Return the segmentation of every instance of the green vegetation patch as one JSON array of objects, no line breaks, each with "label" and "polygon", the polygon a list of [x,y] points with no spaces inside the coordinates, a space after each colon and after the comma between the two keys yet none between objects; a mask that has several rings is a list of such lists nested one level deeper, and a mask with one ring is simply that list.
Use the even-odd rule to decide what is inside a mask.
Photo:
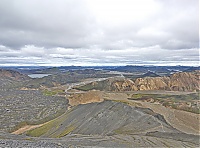
[{"label": "green vegetation patch", "polygon": [[48,132],[52,127],[53,129],[54,124],[53,123],[55,122],[50,122],[38,128],[28,131],[27,134],[28,136],[39,137],[43,135]]},{"label": "green vegetation patch", "polygon": [[[57,118],[52,120],[40,127],[29,131],[26,133],[26,135],[35,137],[39,137],[47,133],[52,129],[56,127],[63,122],[66,118],[66,114],[64,114],[62,115]],[[51,137],[54,138],[56,137]]]},{"label": "green vegetation patch", "polygon": [[105,90],[110,90],[110,84],[107,83],[109,83],[108,80],[102,80],[104,81],[100,81],[92,83],[87,84],[83,86],[82,86],[75,88],[78,90],[86,91],[93,90],[93,89],[102,91]]},{"label": "green vegetation patch", "polygon": [[168,99],[176,101],[180,101],[178,100],[184,101],[199,100],[199,94],[197,93],[191,93],[193,94],[181,95],[176,95],[160,94],[133,94],[130,99],[134,99],[132,100],[137,99],[147,98],[162,99]]},{"label": "green vegetation patch", "polygon": [[56,95],[56,92],[52,91],[45,90],[44,89],[43,94],[47,96],[51,96]]},{"label": "green vegetation patch", "polygon": [[151,103],[155,102],[159,102],[161,104],[166,107],[170,107],[172,108],[186,111],[198,114],[200,114],[200,108],[198,104],[199,97],[199,93],[190,93],[192,94],[182,95],[178,95],[160,94],[132,94],[129,99],[130,100],[135,100],[148,101],[148,99],[151,99]]},{"label": "green vegetation patch", "polygon": [[78,90],[87,91],[94,89],[95,87],[90,84],[88,84],[86,85],[75,88]]},{"label": "green vegetation patch", "polygon": [[50,96],[51,96],[64,93],[64,90],[54,90],[50,91],[48,90],[44,90],[43,93],[43,95]]},{"label": "green vegetation patch", "polygon": [[59,138],[67,135],[73,131],[76,127],[72,125],[68,126],[67,126],[65,130],[60,134],[56,137]]}]

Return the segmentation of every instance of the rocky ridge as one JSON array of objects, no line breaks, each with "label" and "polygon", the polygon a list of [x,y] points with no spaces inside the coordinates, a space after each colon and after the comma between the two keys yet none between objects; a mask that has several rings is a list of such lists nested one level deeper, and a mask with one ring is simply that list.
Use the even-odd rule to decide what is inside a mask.
[{"label": "rocky ridge", "polygon": [[199,77],[200,71],[198,71],[194,73],[189,72],[185,72],[177,73],[174,74],[169,77],[152,77],[138,78],[134,81],[130,80],[131,79],[126,79],[122,81],[117,81],[112,83],[112,87],[111,88],[115,91],[128,91],[147,90],[164,90],[183,91],[198,91],[199,89]]}]

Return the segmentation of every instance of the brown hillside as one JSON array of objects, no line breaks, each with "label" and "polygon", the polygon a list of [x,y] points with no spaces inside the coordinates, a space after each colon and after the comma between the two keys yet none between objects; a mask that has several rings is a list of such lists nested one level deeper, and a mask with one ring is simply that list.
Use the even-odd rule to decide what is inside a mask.
[{"label": "brown hillside", "polygon": [[114,80],[111,84],[111,90],[114,91],[128,91],[147,90],[162,90],[181,91],[198,91],[199,89],[199,81],[200,71],[197,71],[193,72],[186,72],[176,73],[168,77],[152,77],[138,78],[134,81],[133,81],[129,79],[119,80]]},{"label": "brown hillside", "polygon": [[0,69],[0,78],[4,78],[14,80],[26,80],[30,78],[26,75],[20,73],[16,71],[10,70]]}]

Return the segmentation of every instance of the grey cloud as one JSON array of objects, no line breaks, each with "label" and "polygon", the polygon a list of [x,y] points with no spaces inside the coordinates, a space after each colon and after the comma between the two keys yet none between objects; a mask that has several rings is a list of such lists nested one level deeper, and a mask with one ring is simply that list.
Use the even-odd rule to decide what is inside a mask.
[{"label": "grey cloud", "polygon": [[92,18],[88,14],[87,10],[82,1],[74,0],[76,1],[52,1],[50,2],[46,0],[42,1],[39,0],[31,1],[22,0],[18,1],[2,0],[0,2],[0,6],[4,9],[0,9],[0,15],[1,19],[0,24],[0,30],[2,33],[0,36],[0,40],[1,44],[5,45],[16,48],[15,47],[33,44],[38,46],[46,46],[48,47],[53,46],[76,47],[80,47],[84,46],[83,42],[85,37],[89,35],[92,30]]},{"label": "grey cloud", "polygon": [[[106,20],[102,20],[95,15],[88,4],[89,0],[54,0],[50,1],[46,0],[36,0],[32,1],[22,0],[15,1],[11,0],[0,0],[0,33],[0,64],[11,62],[5,58],[13,57],[17,58],[12,62],[27,63],[31,64],[25,57],[36,57],[35,63],[42,63],[46,60],[46,64],[55,63],[64,63],[61,61],[81,63],[80,61],[88,63],[132,63],[145,60],[154,61],[164,60],[167,61],[175,60],[184,61],[198,61],[199,35],[199,7],[198,0],[169,0],[165,1],[161,0],[151,0],[158,5],[158,9],[146,18],[136,19],[132,17],[132,14],[128,15],[124,22],[118,23]],[[112,11],[112,5],[109,10]]]}]

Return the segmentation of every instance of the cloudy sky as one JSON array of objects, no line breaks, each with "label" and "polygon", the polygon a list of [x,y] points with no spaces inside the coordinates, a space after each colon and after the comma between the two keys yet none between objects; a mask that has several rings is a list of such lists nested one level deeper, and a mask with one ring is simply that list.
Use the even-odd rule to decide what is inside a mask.
[{"label": "cloudy sky", "polygon": [[136,65],[140,64],[145,65],[151,64],[170,65],[199,65],[199,4],[198,0],[0,0],[0,65],[8,66],[9,65],[44,65],[48,66],[71,65]]}]

